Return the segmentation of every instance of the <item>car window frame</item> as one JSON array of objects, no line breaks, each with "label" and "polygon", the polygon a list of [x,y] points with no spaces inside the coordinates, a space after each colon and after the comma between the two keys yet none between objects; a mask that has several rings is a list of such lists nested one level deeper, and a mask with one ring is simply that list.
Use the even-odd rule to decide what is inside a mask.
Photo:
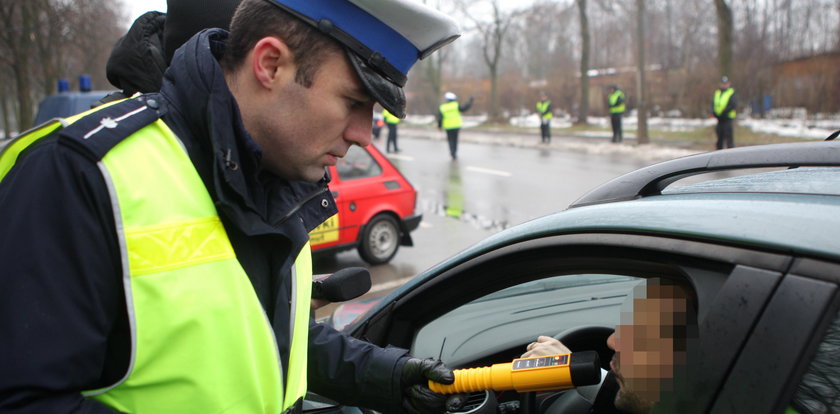
[{"label": "car window frame", "polygon": [[[420,275],[415,285],[384,300],[368,319],[350,329],[353,336],[368,340],[382,346],[391,345],[408,348],[418,328],[441,314],[439,306],[456,307],[452,292],[463,287],[453,282],[459,275],[467,274],[470,280],[480,280],[480,273],[489,269],[505,271],[504,264],[510,260],[512,266],[536,260],[546,248],[560,253],[553,260],[563,260],[570,271],[598,257],[601,270],[614,269],[622,274],[645,276],[684,277],[695,289],[700,307],[701,336],[709,337],[721,315],[707,311],[720,293],[738,290],[734,270],[748,268],[780,275],[790,266],[792,258],[779,252],[759,251],[743,247],[653,235],[603,233],[585,233],[554,236],[513,242],[505,246],[486,246],[485,250],[465,259],[459,263],[443,263],[436,268],[437,277],[429,279],[432,275]],[[679,395],[669,402],[681,407],[707,407],[712,404],[721,379],[727,371],[728,364],[740,355],[738,348],[707,349],[711,344],[699,342],[696,352],[705,352],[719,358],[724,365],[716,375],[702,376],[683,386],[704,385],[709,392],[680,399]],[[493,290],[521,282],[527,278],[522,275],[505,275],[505,281],[498,276],[485,280],[468,294],[471,300]],[[529,272],[531,279],[557,274],[557,266]],[[755,300],[760,303],[767,300],[776,285],[772,277],[768,280],[771,289]],[[425,292],[437,292],[438,297],[426,303],[421,299]],[[723,342],[730,340],[733,334],[725,332],[714,337]],[[677,263],[685,274],[673,274]],[[586,272],[595,273],[600,271],[587,267]],[[597,251],[586,258],[586,251]],[[628,265],[634,268],[630,274],[626,269]],[[534,266],[548,266],[545,262]]]},{"label": "car window frame", "polygon": [[[368,150],[362,147],[355,146],[351,146],[346,155],[338,161],[335,167],[338,181],[343,182],[351,182],[356,180],[372,178],[382,176],[384,173],[384,168]],[[343,166],[350,164],[353,159],[359,157],[364,157],[364,161],[370,161],[367,164],[367,168],[363,170],[363,174],[357,176],[353,175],[342,174],[342,170]],[[361,154],[365,155],[357,155],[352,153],[354,152]]]}]

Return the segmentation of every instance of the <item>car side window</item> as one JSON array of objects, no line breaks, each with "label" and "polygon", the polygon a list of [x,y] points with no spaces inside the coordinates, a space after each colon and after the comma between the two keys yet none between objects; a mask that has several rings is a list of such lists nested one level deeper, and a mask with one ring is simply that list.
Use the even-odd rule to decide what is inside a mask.
[{"label": "car side window", "polygon": [[840,353],[840,313],[830,325],[816,354],[795,393],[790,404],[791,408],[801,414],[833,413],[840,412],[840,374],[840,361],[838,357]]},{"label": "car side window", "polygon": [[336,167],[339,176],[342,181],[378,176],[382,174],[382,168],[370,154],[364,148],[356,146],[351,146],[346,155],[337,162]]},{"label": "car side window", "polygon": [[562,332],[583,326],[613,327],[619,323],[620,313],[619,308],[626,297],[641,279],[631,276],[608,274],[574,274],[557,276],[531,281],[506,288],[478,298],[455,309],[430,322],[418,331],[411,348],[412,355],[420,357],[435,357],[455,366],[511,348],[519,350],[539,335],[554,336]]}]

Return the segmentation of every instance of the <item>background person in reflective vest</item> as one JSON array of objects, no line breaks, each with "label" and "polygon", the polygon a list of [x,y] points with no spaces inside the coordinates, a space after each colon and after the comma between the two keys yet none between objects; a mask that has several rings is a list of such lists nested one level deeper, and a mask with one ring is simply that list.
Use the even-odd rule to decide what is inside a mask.
[{"label": "background person in reflective vest", "polygon": [[446,131],[450,154],[452,161],[457,160],[457,151],[460,127],[462,127],[462,120],[461,113],[470,109],[473,103],[473,97],[470,97],[468,101],[465,105],[461,105],[457,100],[456,94],[452,92],[446,92],[444,96],[446,102],[439,106],[439,112],[437,117],[438,121],[438,128]]},{"label": "background person in reflective vest", "polygon": [[388,127],[388,133],[386,145],[386,152],[389,153],[391,152],[391,146],[393,143],[393,152],[399,152],[397,144],[398,125],[400,122],[400,118],[397,117],[390,113],[387,109],[383,109],[382,113],[384,120]]},{"label": "background person in reflective vest", "polygon": [[727,76],[723,76],[718,89],[716,89],[713,95],[712,110],[712,116],[717,119],[716,134],[717,136],[716,149],[734,148],[734,120],[736,116],[736,101],[735,90],[731,86],[730,82]]},{"label": "background person in reflective vest", "polygon": [[[199,32],[175,52],[159,92],[146,94],[34,129],[9,143],[0,156],[0,198],[9,201],[0,203],[0,264],[0,367],[0,412],[28,412],[241,413],[298,412],[307,389],[346,403],[385,412],[434,413],[446,410],[444,397],[428,391],[427,379],[451,382],[451,371],[437,360],[412,358],[405,349],[377,347],[314,323],[308,311],[311,276],[307,232],[336,212],[323,169],[345,154],[349,145],[369,145],[374,102],[404,117],[404,77],[417,58],[459,36],[456,23],[438,12],[404,0],[387,0],[386,13],[361,8],[352,0],[338,0],[317,4],[275,0],[242,0],[228,32],[218,28]],[[366,21],[362,32],[346,22]],[[385,60],[369,59],[371,51],[385,55]],[[422,34],[403,27],[422,27]]]},{"label": "background person in reflective vest", "polygon": [[553,116],[553,109],[552,102],[545,93],[543,93],[539,102],[536,103],[536,110],[540,117],[541,143],[550,143],[551,139],[550,123]]},{"label": "background person in reflective vest", "polygon": [[617,85],[609,85],[608,90],[607,102],[610,116],[612,131],[612,137],[611,142],[616,143],[621,143],[623,140],[622,117],[625,111],[625,96],[624,94]]}]

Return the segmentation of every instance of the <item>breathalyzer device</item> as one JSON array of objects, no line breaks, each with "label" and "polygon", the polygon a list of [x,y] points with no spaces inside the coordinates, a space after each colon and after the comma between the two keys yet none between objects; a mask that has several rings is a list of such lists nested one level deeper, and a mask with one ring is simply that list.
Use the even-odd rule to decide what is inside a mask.
[{"label": "breathalyzer device", "polygon": [[601,378],[599,357],[596,351],[583,351],[574,353],[516,359],[509,363],[499,363],[491,366],[453,370],[455,379],[454,384],[446,385],[429,381],[429,388],[436,393],[449,394],[489,390],[501,391],[512,390],[523,392],[558,390],[599,383]]}]

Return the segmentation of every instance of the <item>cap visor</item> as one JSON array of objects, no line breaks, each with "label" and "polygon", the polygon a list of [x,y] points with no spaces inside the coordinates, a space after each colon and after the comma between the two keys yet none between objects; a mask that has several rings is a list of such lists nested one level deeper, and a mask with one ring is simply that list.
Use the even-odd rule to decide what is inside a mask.
[{"label": "cap visor", "polygon": [[366,89],[371,96],[375,100],[392,114],[400,118],[405,118],[405,113],[406,101],[403,89],[397,85],[391,82],[366,65],[359,56],[350,51],[345,49],[349,60]]}]

